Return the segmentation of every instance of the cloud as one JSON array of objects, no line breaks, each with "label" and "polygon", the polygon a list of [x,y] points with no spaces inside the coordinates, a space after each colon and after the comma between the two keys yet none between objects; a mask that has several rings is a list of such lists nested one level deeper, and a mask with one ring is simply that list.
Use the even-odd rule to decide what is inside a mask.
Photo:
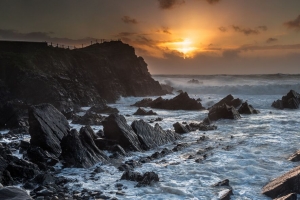
[{"label": "cloud", "polygon": [[169,28],[168,27],[164,27],[164,25],[161,29],[157,30],[157,32],[161,32],[166,34],[170,34],[171,35],[172,34]]},{"label": "cloud", "polygon": [[248,28],[244,28],[239,26],[233,25],[232,27],[234,31],[242,33],[248,36],[249,35],[256,35],[260,33],[260,31],[265,31],[267,30],[267,26],[259,26],[254,29]]},{"label": "cloud", "polygon": [[185,0],[158,0],[159,4],[159,7],[162,9],[171,9],[176,6],[181,5],[185,3]]},{"label": "cloud", "polygon": [[214,4],[220,2],[222,0],[205,0],[210,4]]},{"label": "cloud", "polygon": [[239,49],[227,49],[229,50],[224,50],[222,54],[224,58],[234,59],[239,57],[239,53],[242,51]]},{"label": "cloud", "polygon": [[219,30],[222,32],[226,32],[227,30],[227,28],[225,27],[219,27]]},{"label": "cloud", "polygon": [[22,33],[18,31],[14,30],[10,30],[0,29],[0,39],[6,40],[21,41],[40,41],[38,42],[44,41],[53,43],[53,45],[58,44],[67,46],[68,45],[72,46],[76,45],[80,45],[82,44],[86,45],[91,43],[91,41],[100,41],[100,39],[88,37],[79,39],[77,39],[61,38],[51,36],[55,33],[51,32],[36,32]]},{"label": "cloud", "polygon": [[270,43],[277,42],[279,40],[276,38],[268,38],[266,41],[266,43]]},{"label": "cloud", "polygon": [[295,29],[296,31],[300,31],[300,14],[296,19],[289,21],[285,22],[284,25],[289,29]]},{"label": "cloud", "polygon": [[124,16],[121,18],[124,23],[129,24],[137,24],[138,23],[137,20],[128,16]]},{"label": "cloud", "polygon": [[121,32],[116,35],[114,36],[119,37],[126,37],[135,35],[137,33],[131,32]]}]

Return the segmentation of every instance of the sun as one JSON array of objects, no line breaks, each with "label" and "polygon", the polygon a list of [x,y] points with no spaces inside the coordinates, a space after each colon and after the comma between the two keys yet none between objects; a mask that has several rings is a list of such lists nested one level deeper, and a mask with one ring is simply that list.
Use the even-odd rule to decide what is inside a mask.
[{"label": "sun", "polygon": [[193,56],[194,52],[198,49],[192,45],[194,45],[194,44],[192,40],[188,38],[185,39],[180,41],[172,42],[165,43],[165,47],[166,45],[169,49],[177,51],[182,54],[184,58],[188,58]]}]

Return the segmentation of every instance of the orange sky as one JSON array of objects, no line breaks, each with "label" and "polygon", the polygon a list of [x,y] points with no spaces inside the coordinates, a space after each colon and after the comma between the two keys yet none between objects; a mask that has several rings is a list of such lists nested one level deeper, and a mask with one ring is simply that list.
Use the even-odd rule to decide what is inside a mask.
[{"label": "orange sky", "polygon": [[91,40],[102,39],[119,39],[135,47],[138,55],[143,57],[148,64],[149,71],[154,74],[228,74],[287,73],[300,73],[300,0],[176,0],[153,0],[149,1],[131,0],[99,0],[80,1],[69,0],[61,1],[57,0],[49,1],[30,0],[24,1],[20,0],[0,1],[0,39],[19,40],[39,40],[70,45],[88,44]]}]

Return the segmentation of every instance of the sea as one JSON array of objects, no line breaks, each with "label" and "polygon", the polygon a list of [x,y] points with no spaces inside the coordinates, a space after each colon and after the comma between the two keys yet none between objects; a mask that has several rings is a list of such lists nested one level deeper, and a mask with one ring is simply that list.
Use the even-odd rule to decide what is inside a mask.
[{"label": "sea", "polygon": [[[144,152],[132,152],[124,160],[136,159],[150,155],[165,148],[172,149],[177,143],[187,143],[191,145],[180,151],[169,154],[164,157],[142,165],[134,170],[141,173],[152,171],[158,174],[160,181],[148,187],[136,187],[136,182],[120,180],[123,173],[114,166],[100,163],[89,169],[63,168],[58,164],[56,167],[59,171],[58,175],[65,176],[74,180],[66,185],[69,189],[79,191],[83,189],[101,191],[105,195],[120,199],[163,200],[168,199],[189,200],[218,200],[228,189],[224,187],[213,187],[212,185],[227,178],[233,191],[232,200],[264,200],[271,199],[261,193],[263,187],[273,179],[285,173],[299,165],[299,162],[290,162],[287,158],[300,149],[300,109],[294,110],[289,109],[279,110],[271,107],[272,102],[287,94],[292,89],[300,93],[300,75],[274,74],[270,75],[154,75],[153,78],[163,84],[167,84],[175,88],[173,94],[167,95],[162,98],[172,98],[178,94],[178,89],[187,92],[191,98],[200,99],[203,106],[208,108],[229,94],[246,101],[261,112],[259,114],[247,115],[242,115],[240,120],[230,120],[224,119],[213,122],[218,128],[212,131],[196,131],[184,134],[181,140]],[[138,116],[132,115],[138,108],[131,105],[144,97],[121,97],[117,102],[108,106],[118,108],[121,114],[125,116],[129,125],[135,120],[142,119],[148,122],[155,117],[163,117],[162,121],[157,122],[164,129],[174,130],[172,125],[177,122],[201,122],[208,114],[208,110],[195,111],[151,109],[159,116]],[[189,158],[204,149],[211,149],[205,160],[198,162]],[[97,174],[91,180],[91,172],[97,167],[101,167],[103,171]],[[195,142],[203,135],[209,138],[205,142]],[[102,130],[103,126],[91,126],[95,131]],[[122,194],[118,193],[117,184],[122,184]],[[73,128],[80,129],[81,125],[69,123]],[[188,82],[194,79],[199,81],[195,85]],[[150,96],[154,99],[158,96]]]}]

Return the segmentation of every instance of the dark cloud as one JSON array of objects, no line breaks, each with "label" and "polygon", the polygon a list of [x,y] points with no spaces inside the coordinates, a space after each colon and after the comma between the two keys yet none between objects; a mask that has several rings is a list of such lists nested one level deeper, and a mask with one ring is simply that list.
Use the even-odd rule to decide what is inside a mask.
[{"label": "dark cloud", "polygon": [[289,21],[285,22],[284,24],[287,28],[292,29],[296,29],[294,30],[300,31],[300,14],[296,19]]},{"label": "dark cloud", "polygon": [[260,33],[260,31],[265,31],[267,30],[267,26],[258,26],[257,28],[253,29],[249,28],[245,28],[238,26],[233,25],[232,27],[234,31],[242,33],[248,36],[249,35],[256,35]]},{"label": "dark cloud", "polygon": [[219,27],[219,30],[222,32],[226,32],[227,30],[227,28],[225,27]]},{"label": "dark cloud", "polygon": [[135,35],[137,33],[131,32],[121,32],[117,34],[116,37],[126,37]]},{"label": "dark cloud", "polygon": [[266,43],[270,43],[277,42],[279,40],[276,38],[268,38],[266,41]]},{"label": "dark cloud", "polygon": [[124,23],[131,24],[137,24],[138,23],[137,20],[128,16],[124,16],[121,18]]},{"label": "dark cloud", "polygon": [[90,44],[91,41],[100,41],[100,39],[88,37],[79,39],[60,38],[51,36],[55,33],[51,32],[36,32],[22,33],[18,31],[14,30],[8,30],[0,29],[0,39],[4,40],[23,41],[45,41],[49,43],[53,43],[53,45],[57,44],[64,45],[69,45],[71,46],[84,44],[85,45]]},{"label": "dark cloud", "polygon": [[234,59],[239,57],[239,53],[242,51],[239,49],[231,49],[227,50],[224,50],[222,54],[224,58],[233,59]]},{"label": "dark cloud", "polygon": [[169,29],[168,27],[162,27],[162,32],[168,34],[172,34]]},{"label": "dark cloud", "polygon": [[162,9],[171,9],[175,6],[180,5],[185,3],[185,0],[158,0],[159,4],[159,7]]},{"label": "dark cloud", "polygon": [[222,0],[205,0],[210,4],[214,4],[220,2]]}]

